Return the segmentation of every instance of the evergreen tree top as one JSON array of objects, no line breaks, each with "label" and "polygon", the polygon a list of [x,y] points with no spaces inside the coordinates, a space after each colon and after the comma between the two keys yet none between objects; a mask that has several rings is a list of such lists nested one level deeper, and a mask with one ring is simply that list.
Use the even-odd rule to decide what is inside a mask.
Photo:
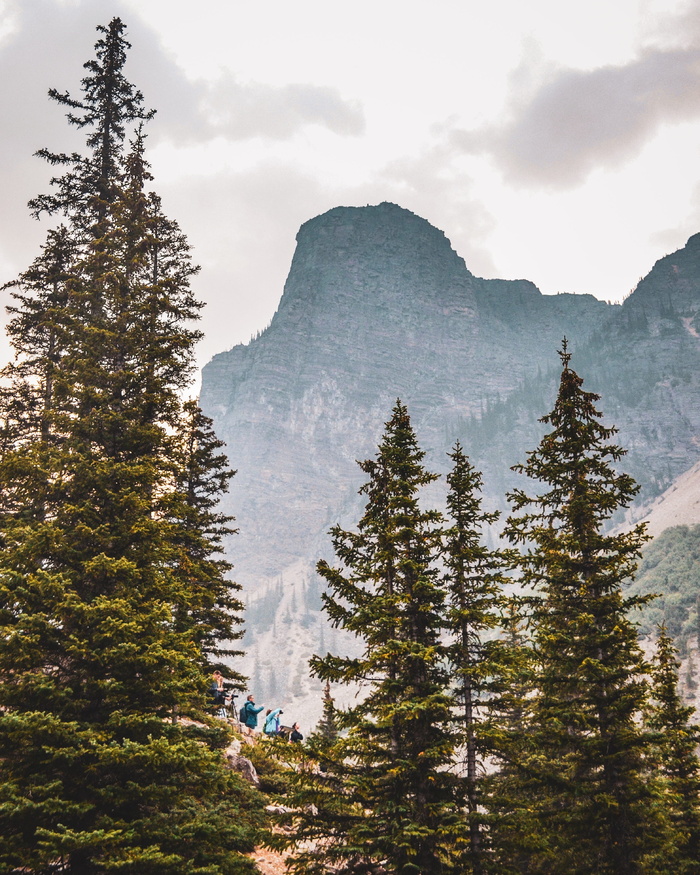
[{"label": "evergreen tree top", "polygon": [[[51,99],[68,108],[66,116],[70,124],[80,129],[87,129],[86,144],[90,155],[57,153],[45,148],[40,149],[36,154],[55,166],[67,168],[64,174],[50,179],[54,193],[39,195],[28,203],[35,218],[44,212],[50,215],[60,212],[88,227],[105,218],[106,206],[115,196],[115,183],[123,169],[123,148],[130,124],[151,119],[156,111],[145,109],[143,96],[123,74],[127,53],[131,46],[125,36],[126,27],[120,18],[114,17],[107,27],[99,25],[96,30],[102,35],[95,45],[95,57],[84,64],[88,74],[81,81],[82,97],[77,99],[52,87],[48,92]],[[91,208],[85,216],[86,204],[91,204]]]},{"label": "evergreen tree top", "polygon": [[583,380],[570,366],[571,357],[565,340],[559,353],[562,363],[559,389],[553,410],[540,420],[551,427],[536,449],[530,452],[525,463],[512,466],[514,470],[543,485],[544,489],[537,494],[529,494],[518,488],[508,495],[514,513],[508,520],[506,533],[514,543],[522,543],[531,538],[541,546],[546,546],[557,532],[566,532],[581,546],[584,539],[588,550],[599,552],[618,548],[625,540],[629,541],[630,555],[638,556],[640,547],[645,538],[643,524],[615,540],[602,534],[601,527],[618,509],[627,507],[639,489],[632,477],[616,470],[616,464],[627,452],[611,441],[618,429],[602,424],[602,414],[595,405],[601,396],[583,389]]}]

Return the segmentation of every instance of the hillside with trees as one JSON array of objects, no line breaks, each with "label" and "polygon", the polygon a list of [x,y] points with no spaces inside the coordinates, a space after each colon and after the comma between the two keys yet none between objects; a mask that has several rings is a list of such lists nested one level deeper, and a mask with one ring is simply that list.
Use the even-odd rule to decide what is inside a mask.
[{"label": "hillside with trees", "polygon": [[[649,598],[626,592],[625,583],[635,572],[646,539],[642,524],[622,533],[606,533],[605,522],[630,503],[639,486],[616,468],[625,451],[612,442],[616,431],[602,423],[596,394],[585,391],[564,344],[559,389],[553,410],[543,418],[546,434],[517,469],[530,483],[509,496],[513,508],[505,527],[511,550],[492,554],[479,543],[491,515],[480,510],[480,479],[458,446],[453,453],[448,517],[423,507],[418,498],[436,477],[426,469],[406,407],[397,401],[374,458],[363,461],[365,512],[353,530],[332,529],[337,564],[320,561],[319,572],[329,584],[323,607],[332,621],[362,640],[361,658],[329,653],[312,659],[311,672],[328,683],[360,685],[363,697],[334,715],[340,735],[317,734],[299,752],[284,789],[283,829],[271,841],[292,852],[288,863],[294,873],[397,873],[567,873],[623,875],[696,871],[700,823],[700,764],[697,757],[698,729],[679,695],[675,647],[663,626],[656,630],[656,653],[648,662],[639,644],[634,616]],[[518,589],[502,587],[505,567]]]},{"label": "hillside with trees", "polygon": [[656,598],[646,606],[640,615],[640,630],[643,635],[650,635],[662,622],[684,656],[689,646],[696,650],[700,645],[700,626],[698,618],[698,606],[700,602],[700,525],[689,526],[675,526],[667,529],[655,538],[644,550],[643,559],[628,589],[628,593],[642,595],[655,594]]},{"label": "hillside with trees", "polygon": [[[211,419],[184,397],[191,381],[199,304],[191,288],[196,272],[186,238],[152,189],[144,133],[153,113],[125,74],[129,46],[123,22],[115,17],[99,34],[77,97],[54,89],[49,94],[86,138],[82,153],[39,152],[55,170],[50,193],[37,196],[29,207],[54,221],[34,262],[14,282],[9,334],[15,355],[0,377],[0,868],[11,875],[243,875],[261,871],[262,848],[283,850],[295,875],[693,875],[700,851],[700,731],[679,690],[679,650],[697,647],[700,527],[671,529],[648,547],[643,524],[613,528],[641,488],[624,468],[626,452],[576,370],[564,339],[550,413],[527,416],[514,447],[533,438],[508,476],[503,549],[489,537],[501,514],[486,501],[484,478],[459,439],[450,445],[441,507],[434,473],[405,403],[397,398],[372,456],[359,463],[361,514],[350,500],[330,532],[333,551],[316,565],[323,587],[302,590],[309,604],[319,601],[330,629],[344,632],[306,662],[286,663],[287,671],[324,681],[323,718],[305,741],[283,729],[264,738],[215,702],[211,676],[221,670],[241,693],[243,601],[224,550],[235,523],[221,503],[233,474]],[[586,338],[604,350],[633,314],[649,349],[660,325],[673,340],[662,370],[688,345],[686,315],[664,303],[660,309],[623,309],[623,319]],[[467,281],[457,256],[443,261],[445,331],[462,304],[485,308],[486,285]],[[544,312],[550,335],[572,311],[597,323],[604,308],[589,300],[551,304],[525,282],[514,284],[525,306]],[[268,625],[275,601],[288,595],[280,579],[271,598],[248,611],[248,625]],[[516,338],[521,327],[505,305],[498,282],[487,304]],[[428,255],[446,246],[431,230],[414,259],[422,278],[432,275]],[[417,335],[437,285],[410,310],[409,322]],[[538,400],[552,373],[519,387],[520,399]],[[505,402],[485,405],[480,422],[519,410]],[[430,351],[426,395],[445,378]],[[324,496],[306,495],[315,512],[339,484],[329,475]],[[387,309],[398,288],[378,282],[379,303]],[[433,422],[431,434],[452,439],[452,429]],[[319,419],[320,399],[306,398],[309,414]],[[329,447],[343,436],[326,420]],[[304,313],[296,314],[299,336],[310,327]],[[637,625],[640,615],[649,646],[642,650]],[[350,705],[335,704],[344,688],[354,696]],[[459,350],[466,336],[455,330],[452,349]],[[507,365],[514,350],[492,350]],[[409,336],[402,361],[416,357]],[[247,472],[264,484],[270,470]],[[334,230],[347,232],[342,212]]]}]

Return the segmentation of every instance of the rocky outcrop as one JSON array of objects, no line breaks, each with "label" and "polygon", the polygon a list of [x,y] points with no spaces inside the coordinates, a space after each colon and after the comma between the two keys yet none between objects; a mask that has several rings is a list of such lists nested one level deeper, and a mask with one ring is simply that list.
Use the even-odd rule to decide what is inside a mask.
[{"label": "rocky outcrop", "polygon": [[[229,547],[247,602],[247,661],[243,666],[260,701],[279,705],[305,723],[310,694],[320,707],[321,691],[309,692],[306,661],[311,653],[335,648],[334,632],[318,616],[320,584],[313,570],[317,559],[329,555],[328,527],[337,522],[351,527],[360,515],[362,474],[354,461],[374,454],[378,437],[397,397],[407,404],[430,469],[445,472],[449,447],[458,438],[484,473],[487,507],[504,506],[504,492],[515,483],[509,467],[533,447],[541,430],[538,418],[551,407],[558,368],[557,348],[566,334],[587,387],[602,392],[605,415],[621,427],[620,442],[630,447],[629,463],[649,499],[700,458],[699,349],[700,236],[691,238],[686,248],[661,261],[622,306],[605,304],[588,295],[543,296],[529,280],[488,280],[474,277],[440,230],[405,209],[387,203],[365,208],[336,208],[303,224],[280,305],[269,327],[257,339],[216,356],[203,370],[201,403],[227,446],[232,466],[238,470],[224,509],[236,515],[240,532]],[[426,498],[440,506],[443,487],[436,485]]]},{"label": "rocky outcrop", "polygon": [[700,459],[700,235],[693,235],[682,249],[661,259],[619,308],[592,338],[576,359],[591,388],[602,394],[602,406],[610,420],[619,428],[619,442],[629,450],[624,466],[641,484],[640,503],[647,503],[666,489],[680,475]]},{"label": "rocky outcrop", "polygon": [[251,760],[243,756],[239,753],[240,749],[240,743],[238,746],[232,745],[224,751],[225,764],[231,769],[240,773],[247,782],[256,787],[260,787],[260,780],[254,765]]}]

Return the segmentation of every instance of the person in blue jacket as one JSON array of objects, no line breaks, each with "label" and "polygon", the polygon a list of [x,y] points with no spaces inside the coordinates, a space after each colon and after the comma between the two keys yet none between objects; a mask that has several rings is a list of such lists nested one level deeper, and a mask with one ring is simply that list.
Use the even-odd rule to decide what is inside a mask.
[{"label": "person in blue jacket", "polygon": [[257,729],[258,716],[259,712],[263,710],[264,705],[257,707],[255,706],[254,695],[250,694],[247,698],[244,708],[245,716],[245,724],[249,729],[253,730]]},{"label": "person in blue jacket", "polygon": [[279,708],[272,710],[268,710],[263,729],[264,734],[270,736],[275,736],[279,734],[280,730],[280,723],[279,716],[284,712]]}]

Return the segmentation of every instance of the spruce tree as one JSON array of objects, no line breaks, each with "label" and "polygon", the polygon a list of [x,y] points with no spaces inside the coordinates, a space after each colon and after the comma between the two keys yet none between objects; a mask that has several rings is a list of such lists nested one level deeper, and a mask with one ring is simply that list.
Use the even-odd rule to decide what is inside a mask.
[{"label": "spruce tree", "polygon": [[640,724],[647,698],[646,667],[629,612],[640,600],[623,597],[622,584],[633,573],[645,537],[642,525],[620,534],[606,534],[604,525],[619,508],[627,506],[638,489],[631,478],[614,467],[625,451],[610,442],[616,429],[604,426],[595,405],[600,396],[583,390],[581,378],[571,368],[566,341],[560,354],[563,367],[555,407],[542,421],[552,428],[518,469],[538,484],[537,492],[516,491],[510,496],[514,509],[506,527],[509,538],[524,549],[520,561],[523,584],[534,587],[537,596],[533,608],[536,687],[530,705],[529,755],[521,765],[531,782],[532,796],[527,807],[537,815],[543,852],[531,862],[531,872],[565,872],[628,875],[644,871],[645,860],[654,853],[658,839],[664,832],[645,760],[650,740]]},{"label": "spruce tree", "polygon": [[40,195],[30,201],[29,206],[33,215],[62,213],[70,218],[73,225],[98,237],[109,206],[116,196],[118,181],[123,171],[124,144],[132,123],[151,119],[156,111],[145,109],[143,96],[125,76],[124,68],[131,45],[125,37],[126,25],[116,16],[107,26],[98,26],[97,31],[102,35],[95,44],[95,56],[83,65],[88,74],[81,80],[81,98],[72,98],[69,92],[61,92],[53,88],[49,90],[49,98],[68,108],[66,116],[71,125],[86,130],[87,153],[57,153],[43,147],[36,153],[55,167],[64,168],[64,172],[51,180],[54,189],[51,193]]},{"label": "spruce tree", "polygon": [[448,486],[447,507],[452,524],[444,533],[445,588],[448,594],[446,625],[450,638],[447,654],[454,675],[464,762],[465,797],[469,827],[469,850],[464,866],[478,875],[484,871],[486,833],[483,828],[484,813],[482,795],[483,759],[490,751],[487,725],[489,710],[497,679],[501,672],[501,646],[495,639],[493,632],[501,623],[501,611],[505,603],[502,588],[505,580],[502,571],[506,556],[483,546],[483,526],[496,522],[499,513],[482,511],[480,497],[482,479],[457,443],[450,456],[454,465],[447,477]]},{"label": "spruce tree", "polygon": [[490,768],[484,777],[482,799],[488,831],[489,853],[486,859],[486,871],[498,875],[526,875],[537,870],[534,864],[546,845],[532,803],[535,794],[531,775],[525,767],[533,753],[533,724],[530,713],[534,683],[534,655],[528,635],[528,622],[522,597],[512,596],[508,601],[503,620],[504,634],[495,644],[497,669],[488,706],[488,743],[491,756]]},{"label": "spruce tree", "polygon": [[313,802],[318,813],[312,817],[302,811],[297,817],[293,841],[313,840],[315,846],[298,854],[293,865],[298,872],[324,872],[331,863],[349,872],[354,864],[382,865],[385,871],[405,875],[454,872],[456,835],[464,831],[455,807],[455,777],[450,771],[458,738],[453,727],[443,633],[444,595],[435,561],[439,551],[440,514],[419,508],[418,492],[436,478],[422,467],[423,452],[419,449],[406,408],[398,401],[386,428],[376,458],[359,463],[369,478],[361,490],[368,500],[356,532],[333,528],[332,539],[341,568],[319,563],[318,569],[330,588],[323,596],[325,609],[334,624],[357,635],[365,645],[362,657],[352,658],[330,655],[312,658],[313,674],[330,681],[363,686],[364,698],[356,706],[338,711],[338,724],[345,732],[324,756],[324,772],[300,773],[294,803]]},{"label": "spruce tree", "polygon": [[[10,333],[17,358],[4,374],[0,468],[0,763],[0,867],[28,872],[241,873],[254,870],[243,852],[252,849],[261,804],[256,795],[225,767],[220,749],[228,740],[228,729],[205,713],[207,683],[218,637],[236,639],[240,605],[225,579],[229,567],[216,556],[227,521],[215,513],[214,502],[230,476],[207,420],[180,400],[191,373],[198,304],[189,285],[195,273],[185,239],[146,188],[150,178],[138,123],[126,148],[126,123],[141,120],[140,96],[122,76],[126,44],[121,21],[113,20],[98,43],[96,61],[89,62],[83,100],[68,102],[78,113],[70,119],[87,130],[88,156],[53,162],[70,168],[55,184],[57,194],[36,204],[65,212],[65,228],[50,234],[41,257],[17,281]],[[199,718],[199,726],[172,720],[173,713]]]},{"label": "spruce tree", "polygon": [[695,709],[691,706],[684,705],[678,691],[678,662],[674,645],[664,626],[659,631],[652,673],[653,681],[653,701],[648,725],[656,735],[656,765],[665,782],[665,801],[669,812],[673,848],[666,856],[667,870],[679,873],[697,873],[700,856],[700,763],[697,752],[700,741],[700,727],[690,722]]},{"label": "spruce tree", "polygon": [[326,742],[331,743],[335,741],[338,736],[337,713],[333,697],[331,695],[330,681],[327,681],[324,688],[323,709],[322,717],[316,729],[317,734]]},{"label": "spruce tree", "polygon": [[[236,595],[241,586],[228,579],[233,565],[222,556],[224,537],[237,532],[230,526],[234,519],[218,510],[219,497],[228,489],[228,482],[235,473],[229,469],[227,456],[221,451],[225,444],[215,436],[211,419],[205,416],[194,401],[183,404],[183,420],[180,432],[181,441],[173,455],[174,488],[162,498],[163,511],[171,527],[169,534],[172,552],[171,568],[179,583],[174,613],[176,628],[197,643],[203,671],[223,659],[242,655],[233,643],[243,637],[241,628],[243,605]],[[244,689],[245,678],[227,666],[220,665],[238,690]]]}]

